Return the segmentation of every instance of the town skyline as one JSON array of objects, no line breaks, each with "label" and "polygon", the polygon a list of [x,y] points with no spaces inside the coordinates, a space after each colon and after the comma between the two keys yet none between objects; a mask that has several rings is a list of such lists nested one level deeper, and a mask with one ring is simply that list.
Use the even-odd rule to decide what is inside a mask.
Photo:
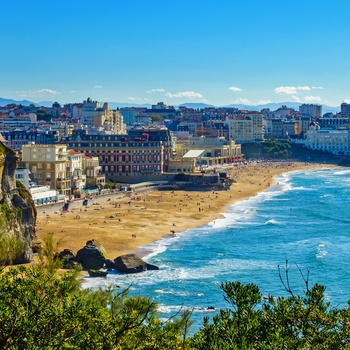
[{"label": "town skyline", "polygon": [[282,5],[272,0],[264,1],[252,0],[248,2],[181,1],[173,2],[150,1],[108,2],[102,7],[97,1],[37,1],[33,4],[22,0],[3,3],[4,18],[0,38],[7,52],[0,57],[2,85],[0,89],[0,97],[17,100],[52,101],[63,103],[82,101],[90,95],[94,100],[110,102],[118,101],[135,105],[152,104],[162,101],[168,105],[179,105],[185,103],[203,103],[215,106],[238,104],[255,106],[283,101],[338,106],[343,102],[350,102],[348,47],[344,44],[350,31],[350,25],[346,18],[350,4],[344,0],[334,2],[326,1],[322,2],[297,0]]}]

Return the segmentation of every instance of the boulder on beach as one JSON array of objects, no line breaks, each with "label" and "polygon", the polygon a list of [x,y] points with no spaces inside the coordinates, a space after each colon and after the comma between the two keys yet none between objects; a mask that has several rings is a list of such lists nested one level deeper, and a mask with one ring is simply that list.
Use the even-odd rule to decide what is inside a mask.
[{"label": "boulder on beach", "polygon": [[77,252],[76,257],[76,261],[82,265],[83,270],[97,270],[105,266],[106,258],[106,252],[102,245],[101,245],[95,240],[89,240],[84,247]]},{"label": "boulder on beach", "polygon": [[57,254],[57,258],[62,261],[62,267],[66,269],[69,269],[74,267],[75,256],[73,252],[69,249],[64,249],[64,250]]},{"label": "boulder on beach", "polygon": [[147,270],[156,270],[160,269],[158,267],[154,265],[148,264],[140,258],[135,254],[128,254],[117,257],[114,261],[116,269],[120,272],[129,273],[134,273],[141,272]]}]

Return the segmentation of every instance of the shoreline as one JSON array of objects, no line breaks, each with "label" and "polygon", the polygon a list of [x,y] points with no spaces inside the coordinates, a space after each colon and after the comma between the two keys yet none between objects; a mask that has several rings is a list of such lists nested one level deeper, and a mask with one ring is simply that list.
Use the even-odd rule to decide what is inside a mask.
[{"label": "shoreline", "polygon": [[332,164],[288,162],[254,162],[235,167],[231,170],[236,182],[231,187],[228,191],[209,192],[183,191],[154,191],[140,194],[134,193],[131,197],[111,198],[94,198],[93,203],[86,208],[76,208],[64,213],[58,212],[42,213],[38,214],[37,225],[37,241],[41,242],[46,233],[54,233],[57,239],[62,239],[63,243],[59,250],[66,248],[72,250],[74,254],[83,247],[88,240],[95,239],[106,249],[108,258],[113,260],[118,256],[132,252],[143,258],[153,252],[145,247],[163,239],[170,239],[177,233],[203,226],[217,219],[222,218],[230,206],[240,201],[247,199],[271,188],[276,184],[276,177],[285,173],[307,170],[327,169],[338,167]]}]

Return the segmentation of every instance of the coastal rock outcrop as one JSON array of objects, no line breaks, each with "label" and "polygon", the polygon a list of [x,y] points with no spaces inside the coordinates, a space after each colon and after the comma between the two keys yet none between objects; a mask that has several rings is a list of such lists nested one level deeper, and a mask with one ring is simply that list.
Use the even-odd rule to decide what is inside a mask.
[{"label": "coastal rock outcrop", "polygon": [[127,254],[118,257],[114,260],[115,266],[115,267],[119,272],[128,273],[136,273],[148,270],[156,270],[160,269],[156,266],[151,264],[148,264],[140,258],[135,254]]},{"label": "coastal rock outcrop", "polygon": [[107,258],[105,249],[95,240],[89,240],[84,247],[77,252],[76,257],[76,261],[82,265],[83,270],[98,270],[105,266],[106,258]]},{"label": "coastal rock outcrop", "polygon": [[[15,172],[19,162],[19,158],[15,152],[0,142],[0,251],[0,264],[6,264],[10,263],[19,264],[31,262],[33,258],[32,242],[35,236],[35,227],[37,212],[31,196],[22,183],[16,180]],[[6,252],[6,247],[10,248],[11,254]]]},{"label": "coastal rock outcrop", "polygon": [[74,267],[76,258],[75,257],[74,253],[69,249],[64,249],[64,250],[57,254],[57,258],[62,261],[62,267],[66,269],[69,269]]}]

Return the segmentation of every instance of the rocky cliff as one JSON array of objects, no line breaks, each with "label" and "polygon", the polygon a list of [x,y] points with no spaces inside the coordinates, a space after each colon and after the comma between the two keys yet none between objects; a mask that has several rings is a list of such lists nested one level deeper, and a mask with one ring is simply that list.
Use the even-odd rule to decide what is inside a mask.
[{"label": "rocky cliff", "polygon": [[0,265],[13,262],[17,264],[30,262],[33,258],[32,245],[32,241],[35,235],[36,211],[34,203],[30,194],[21,183],[16,182],[15,173],[19,160],[15,152],[0,142]]}]

